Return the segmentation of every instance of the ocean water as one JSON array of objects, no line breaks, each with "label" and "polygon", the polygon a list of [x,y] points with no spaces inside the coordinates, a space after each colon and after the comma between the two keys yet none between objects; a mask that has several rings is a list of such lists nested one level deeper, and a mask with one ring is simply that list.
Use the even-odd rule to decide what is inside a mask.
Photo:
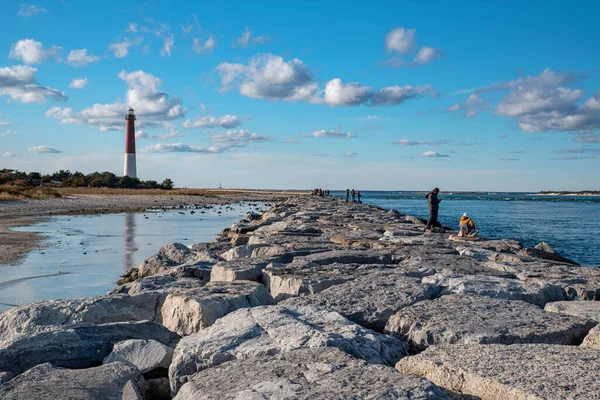
[{"label": "ocean water", "polygon": [[[482,236],[489,238],[507,238],[519,240],[524,246],[531,247],[542,241],[546,242],[560,254],[583,265],[600,267],[600,229],[597,224],[600,213],[600,196],[541,196],[530,193],[475,193],[469,194],[440,192],[439,196],[441,200],[438,220],[445,226],[458,229],[458,221],[464,212],[468,212]],[[428,219],[428,205],[423,192],[361,191],[361,201],[388,209],[395,209],[406,214]],[[339,192],[330,193],[345,198],[345,193]]]},{"label": "ocean water", "polygon": [[160,247],[176,242],[188,245],[212,240],[221,230],[244,217],[249,210],[259,210],[268,207],[264,204],[243,203],[227,206],[216,206],[210,209],[181,209],[135,213],[68,216],[57,216],[40,223],[14,230],[37,232],[47,236],[43,243],[46,247],[31,252],[22,260],[14,265],[0,266],[0,311],[14,305],[19,305],[34,301],[64,298],[72,298],[102,295],[116,287],[116,281],[126,272],[157,252]]}]

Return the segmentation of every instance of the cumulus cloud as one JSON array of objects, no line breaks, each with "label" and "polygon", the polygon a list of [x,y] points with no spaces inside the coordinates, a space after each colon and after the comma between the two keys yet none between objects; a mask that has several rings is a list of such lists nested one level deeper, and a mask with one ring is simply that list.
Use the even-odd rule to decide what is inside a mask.
[{"label": "cumulus cloud", "polygon": [[124,58],[129,54],[130,48],[140,45],[144,39],[141,37],[136,37],[132,39],[125,38],[123,41],[117,41],[109,44],[109,50],[113,52],[115,58]]},{"label": "cumulus cloud", "polygon": [[183,128],[210,128],[219,127],[231,129],[237,127],[245,122],[247,118],[228,114],[220,117],[206,116],[208,117],[196,117],[195,121],[187,120],[183,123]]},{"label": "cumulus cloud", "polygon": [[415,34],[415,29],[406,29],[403,27],[398,27],[393,29],[386,34],[385,41],[386,48],[388,52],[394,52],[400,54],[406,54],[412,49],[416,39]]},{"label": "cumulus cloud", "polygon": [[362,104],[369,100],[371,96],[371,87],[359,85],[358,83],[354,83],[344,84],[338,77],[329,81],[326,85],[324,91],[324,102],[330,106],[350,106]]},{"label": "cumulus cloud", "polygon": [[353,133],[340,131],[338,127],[334,130],[317,130],[313,131],[312,136],[316,138],[353,138],[357,136]]},{"label": "cumulus cloud", "polygon": [[31,147],[27,147],[29,152],[38,153],[61,153],[62,151],[56,149],[56,148],[48,146],[35,146]]},{"label": "cumulus cloud", "polygon": [[223,134],[214,135],[210,136],[210,140],[213,144],[215,146],[223,148],[230,148],[245,147],[249,144],[256,144],[270,142],[274,141],[273,137],[263,135],[247,130],[230,130]]},{"label": "cumulus cloud", "polygon": [[465,101],[465,102],[459,104],[455,104],[449,107],[445,112],[457,112],[462,111],[464,115],[468,118],[472,118],[476,117],[479,110],[482,110],[488,108],[483,98],[479,94],[475,93],[471,93]]},{"label": "cumulus cloud", "polygon": [[83,78],[77,78],[72,80],[69,85],[70,88],[78,89],[82,89],[86,87],[88,83],[88,81],[87,77]]},{"label": "cumulus cloud", "polygon": [[392,144],[399,146],[409,146],[426,145],[435,146],[453,143],[454,142],[453,140],[445,139],[441,139],[433,141],[416,141],[407,139],[404,139],[393,142]]},{"label": "cumulus cloud", "polygon": [[49,97],[59,101],[66,101],[67,97],[64,93],[56,89],[44,86],[38,84],[34,76],[38,69],[22,65],[14,65],[16,66],[0,68],[0,95],[6,95],[16,101],[23,103],[45,103]]},{"label": "cumulus cloud", "polygon": [[413,63],[421,65],[430,63],[441,56],[441,51],[438,49],[426,46],[422,46],[413,59]]},{"label": "cumulus cloud", "polygon": [[0,136],[7,136],[12,135],[16,133],[14,130],[9,130],[11,129],[4,131],[0,131]]},{"label": "cumulus cloud", "polygon": [[221,148],[215,147],[206,147],[191,145],[180,143],[167,144],[163,143],[147,146],[141,149],[142,152],[155,153],[183,152],[206,154],[216,154],[221,153],[226,150]]},{"label": "cumulus cloud", "polygon": [[438,158],[449,157],[449,155],[447,154],[443,154],[436,151],[427,151],[420,154],[423,157],[434,158]]},{"label": "cumulus cloud", "polygon": [[6,158],[12,158],[16,157],[16,154],[13,152],[8,151],[3,153],[2,153],[1,157]]},{"label": "cumulus cloud", "polygon": [[174,36],[175,35],[171,34],[163,38],[163,46],[160,53],[161,56],[167,56],[165,55],[171,56],[172,49],[174,45]]},{"label": "cumulus cloud", "polygon": [[262,44],[266,43],[269,39],[268,35],[257,36],[253,36],[252,32],[247,26],[244,31],[240,37],[234,42],[233,47],[239,47],[246,48],[250,43],[257,44]]},{"label": "cumulus cloud", "polygon": [[25,18],[31,17],[39,14],[46,13],[48,11],[44,8],[36,5],[30,4],[21,4],[19,9],[17,13],[18,16],[21,16]]},{"label": "cumulus cloud", "polygon": [[170,140],[170,139],[184,136],[184,134],[178,131],[172,126],[168,126],[168,132],[164,134],[154,135],[149,134],[142,130],[137,130],[135,134],[135,139],[146,140]]},{"label": "cumulus cloud", "polygon": [[306,65],[300,59],[293,59],[287,62],[281,57],[270,54],[261,54],[253,57],[247,65],[234,63],[220,63],[216,69],[220,77],[222,85],[222,90],[228,90],[233,84],[237,82],[240,94],[249,97],[273,100],[296,101],[307,100],[314,96],[318,89],[318,85],[313,81],[312,76]]},{"label": "cumulus cloud", "polygon": [[404,87],[397,86],[385,87],[372,94],[371,103],[372,106],[392,106],[400,104],[406,100],[427,95],[435,97],[436,93],[430,85],[417,86],[413,87],[409,85],[405,85]]},{"label": "cumulus cloud", "polygon": [[153,75],[140,70],[128,73],[124,69],[117,76],[127,84],[126,101],[123,103],[119,101],[111,104],[96,104],[77,113],[73,113],[72,108],[64,108],[54,107],[46,112],[47,117],[57,119],[64,124],[70,124],[77,123],[98,126],[101,131],[118,130],[124,129],[124,117],[127,107],[134,108],[140,126],[157,126],[168,127],[165,123],[185,116],[187,111],[179,104],[179,100],[171,97],[159,89],[162,83],[161,79]]},{"label": "cumulus cloud", "polygon": [[87,49],[83,49],[73,50],[67,55],[66,63],[71,66],[79,67],[83,67],[87,66],[92,63],[94,63],[100,60],[100,57],[93,55],[87,53]]},{"label": "cumulus cloud", "polygon": [[200,55],[206,55],[211,53],[216,48],[217,44],[216,40],[212,34],[208,39],[204,41],[200,38],[196,38],[193,40],[192,51]]},{"label": "cumulus cloud", "polygon": [[36,41],[33,39],[21,39],[12,45],[8,58],[21,60],[23,63],[30,64],[38,64],[49,58],[60,59],[60,52],[62,48],[58,46],[52,46],[46,49],[41,42]]}]

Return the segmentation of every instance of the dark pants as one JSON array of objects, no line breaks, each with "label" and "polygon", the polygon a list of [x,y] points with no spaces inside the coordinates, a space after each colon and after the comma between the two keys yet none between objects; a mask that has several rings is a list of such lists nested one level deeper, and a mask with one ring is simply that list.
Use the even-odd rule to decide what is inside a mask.
[{"label": "dark pants", "polygon": [[430,215],[429,220],[426,226],[426,229],[429,229],[433,227],[437,226],[438,222],[438,209],[430,209]]}]

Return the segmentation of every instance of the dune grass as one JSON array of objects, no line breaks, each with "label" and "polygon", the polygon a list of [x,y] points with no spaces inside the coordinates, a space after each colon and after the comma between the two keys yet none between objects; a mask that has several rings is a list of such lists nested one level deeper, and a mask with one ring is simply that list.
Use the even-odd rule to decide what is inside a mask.
[{"label": "dune grass", "polygon": [[29,199],[61,198],[63,196],[58,191],[53,188],[45,186],[46,187],[30,187],[8,186],[0,186],[0,201],[7,201]]}]

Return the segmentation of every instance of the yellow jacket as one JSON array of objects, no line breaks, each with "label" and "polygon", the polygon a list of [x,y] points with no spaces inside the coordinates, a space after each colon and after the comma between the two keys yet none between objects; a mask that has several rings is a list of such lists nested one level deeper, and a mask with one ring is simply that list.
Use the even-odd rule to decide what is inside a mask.
[{"label": "yellow jacket", "polygon": [[471,228],[473,228],[475,227],[474,222],[470,218],[463,216],[462,216],[460,220],[459,225],[461,225],[465,224]]}]

